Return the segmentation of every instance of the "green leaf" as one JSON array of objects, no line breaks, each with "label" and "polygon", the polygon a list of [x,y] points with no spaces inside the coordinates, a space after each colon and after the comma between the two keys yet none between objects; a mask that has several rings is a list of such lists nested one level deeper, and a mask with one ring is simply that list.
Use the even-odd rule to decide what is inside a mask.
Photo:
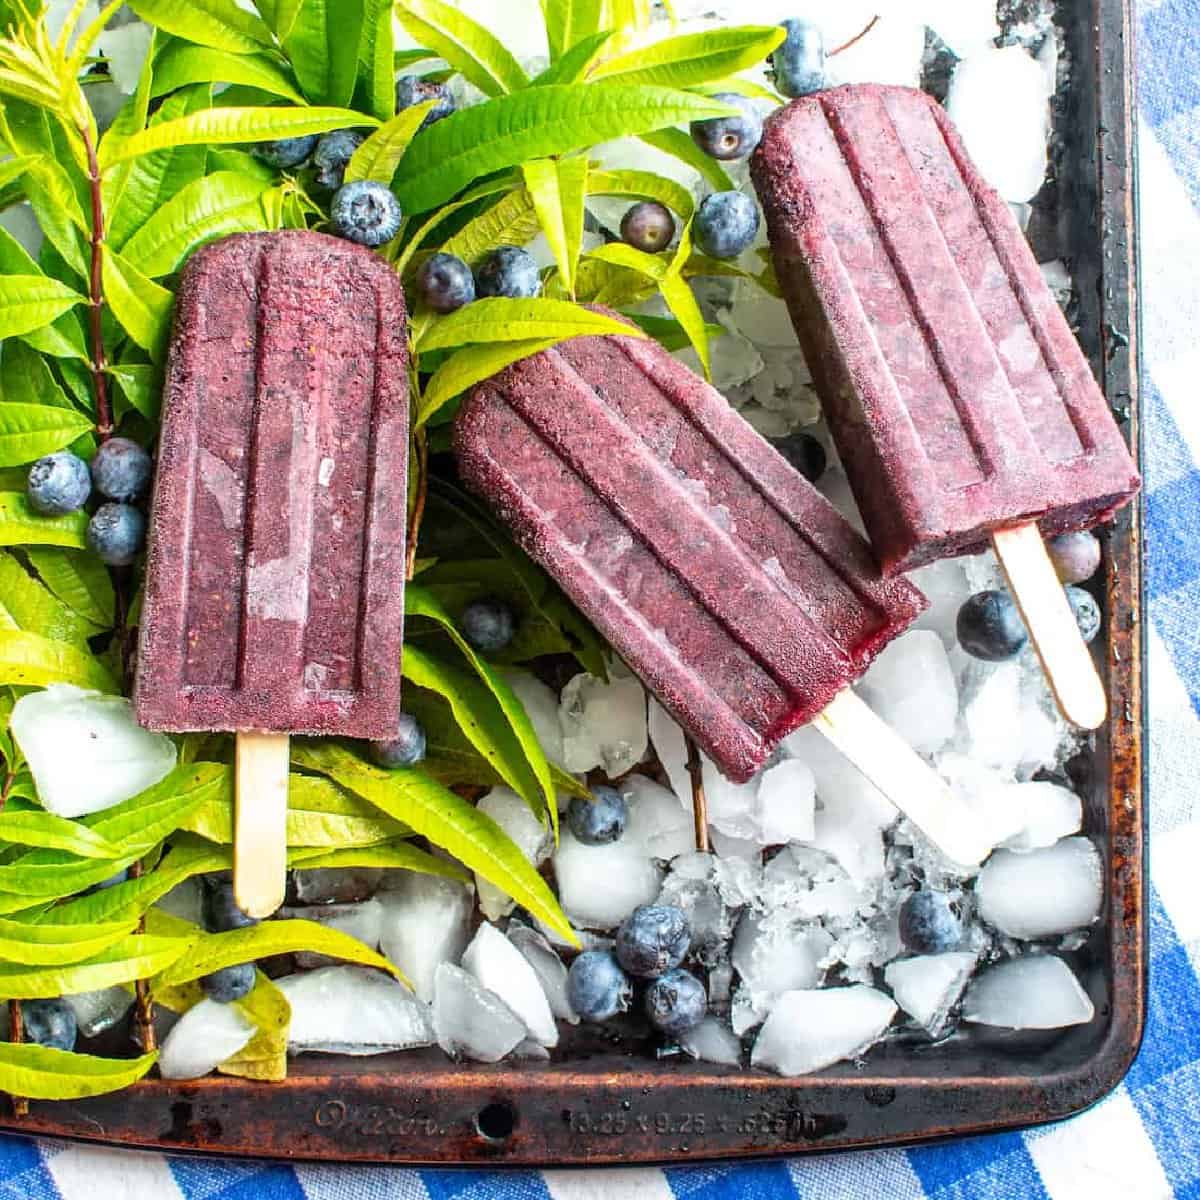
[{"label": "green leaf", "polygon": [[557,61],[584,39],[592,37],[602,28],[608,28],[604,22],[604,0],[540,0],[547,32],[551,59]]},{"label": "green leaf", "polygon": [[302,856],[289,856],[289,866],[297,870],[359,868],[403,869],[419,873],[470,882],[471,876],[455,862],[437,857],[419,849],[406,841],[391,841],[371,846],[346,847],[330,850],[309,851]]},{"label": "green leaf", "polygon": [[678,159],[698,172],[715,191],[734,190],[735,186],[731,178],[718,162],[700,150],[688,133],[675,127],[641,134],[639,139],[653,147]]},{"label": "green leaf", "polygon": [[154,1052],[132,1060],[111,1059],[54,1049],[30,1043],[0,1043],[0,1088],[13,1095],[42,1100],[75,1100],[122,1090],[146,1075],[157,1060],[158,1054]]},{"label": "green leaf", "polygon": [[[358,73],[359,49],[364,23],[364,0],[302,0],[289,33],[283,43],[303,92],[313,104],[347,106],[353,97]],[[365,124],[361,114],[355,119],[343,122],[343,127]],[[303,132],[324,132],[314,129]]]},{"label": "green leaf", "polygon": [[114,859],[120,856],[121,848],[83,824],[42,811],[6,811],[0,812],[0,840],[14,844],[67,851],[80,857]]},{"label": "green leaf", "polygon": [[557,344],[560,339],[551,338],[468,346],[451,355],[435,372],[424,389],[416,422],[418,428],[423,425],[447,403],[513,363],[541,352]]},{"label": "green leaf", "polygon": [[662,203],[686,221],[692,217],[695,207],[693,196],[687,188],[669,178],[652,172],[633,170],[619,170],[613,171],[593,170],[588,173],[588,195],[624,196],[636,199]]},{"label": "green leaf", "polygon": [[553,84],[570,84],[582,82],[615,35],[615,30],[608,29],[588,36],[575,45],[532,81],[530,86],[545,86]]},{"label": "green leaf", "polygon": [[437,100],[431,100],[399,112],[371,134],[354,152],[346,168],[344,177],[346,182],[368,179],[390,184],[397,167],[428,113],[436,104]]},{"label": "green leaf", "polygon": [[[44,688],[52,683],[69,683],[110,693],[118,692],[119,688],[106,667],[89,653],[65,643],[52,641],[32,632],[8,630],[0,630],[0,683]],[[5,868],[0,867],[0,875]]]},{"label": "green leaf", "polygon": [[81,962],[101,953],[132,933],[136,920],[101,923],[87,926],[75,924],[59,925],[0,919],[0,964],[9,963],[25,966],[62,966]]},{"label": "green leaf", "polygon": [[749,79],[735,76],[716,80],[709,83],[700,84],[688,89],[700,94],[712,96],[731,93],[762,101],[775,107],[781,106],[784,102],[778,93]]},{"label": "green leaf", "polygon": [[380,770],[366,763],[333,742],[304,742],[293,751],[293,761],[327,776],[360,795],[413,830],[449,851],[467,867],[496,885],[576,946],[578,941],[547,884],[494,820],[417,769]]},{"label": "green leaf", "polygon": [[16,628],[36,633],[51,640],[72,644],[84,653],[88,652],[87,639],[98,632],[98,627],[85,620],[55,597],[41,582],[28,573],[11,554],[0,552],[0,603],[14,621]]},{"label": "green leaf", "polygon": [[6,401],[0,404],[0,466],[13,466],[28,463],[71,444],[82,434],[89,432],[92,428],[91,422],[73,410],[48,405],[8,401],[6,388]]},{"label": "green leaf", "polygon": [[496,297],[477,301],[437,321],[424,336],[419,344],[421,352],[483,342],[510,342],[552,338],[560,340],[567,337],[631,332],[627,325],[608,316],[565,301],[545,299],[515,299]]},{"label": "green leaf", "polygon": [[[82,326],[75,311],[67,311],[50,325],[32,330],[20,336],[23,341],[34,349],[55,357],[88,360]],[[7,230],[0,227],[0,275],[22,275],[31,276],[43,274],[37,264]]]},{"label": "green leaf", "polygon": [[[86,823],[98,833],[121,846],[124,852],[144,853],[154,848],[164,838],[175,832],[201,804],[218,795],[230,795],[232,791],[232,769],[227,765],[215,763],[192,763],[178,766],[156,784],[112,808],[88,818]],[[19,890],[5,884],[3,878],[4,867],[0,867],[0,886],[8,890]],[[32,855],[14,864],[28,863]]]},{"label": "green leaf", "polygon": [[700,360],[706,378],[711,382],[711,357],[706,324],[692,289],[683,279],[675,275],[669,275],[660,282],[659,287],[664,299],[671,311],[685,331]]},{"label": "green leaf", "polygon": [[278,1082],[287,1077],[287,1035],[291,1017],[290,1005],[283,993],[260,971],[256,971],[256,985],[248,995],[232,1003],[259,1030],[247,1045],[236,1055],[218,1064],[219,1073],[245,1078]]},{"label": "green leaf", "polygon": [[88,518],[85,512],[77,512],[55,517],[42,516],[30,508],[24,494],[17,492],[0,492],[0,546],[27,545],[49,545],[82,548],[86,545],[85,532]]},{"label": "green leaf", "polygon": [[[89,622],[99,627],[111,627],[114,621],[114,598],[110,576],[102,563],[91,553],[53,547],[39,547],[24,545],[23,552],[51,592],[66,605]],[[36,517],[40,522],[46,518]]]},{"label": "green leaf", "polygon": [[519,91],[528,85],[528,78],[518,62],[495,36],[460,10],[441,0],[397,0],[396,14],[403,27],[420,45],[434,51],[466,79],[486,95],[492,97]]},{"label": "green leaf", "polygon": [[353,107],[367,111],[382,121],[388,121],[395,113],[395,84],[393,10],[392,0],[364,0],[363,30],[359,48],[358,76]]},{"label": "green leaf", "polygon": [[232,0],[130,0],[130,5],[139,17],[161,30],[198,44],[235,54],[252,53],[272,46],[271,32],[260,18],[244,10]]},{"label": "green leaf", "polygon": [[304,98],[284,68],[273,58],[264,54],[238,54],[184,42],[171,42],[159,56],[154,65],[152,94],[157,97],[173,92],[184,86],[200,82],[217,82],[250,86],[300,104],[304,104]]},{"label": "green leaf", "polygon": [[524,164],[523,169],[527,187],[568,293],[573,294],[575,273],[581,251],[584,226],[584,213],[589,165],[586,157],[578,156],[564,160],[536,159]]},{"label": "green leaf", "polygon": [[113,315],[131,339],[156,361],[160,361],[165,355],[170,326],[173,303],[172,293],[155,283],[118,252],[105,246],[103,257],[103,283],[106,301]]},{"label": "green leaf", "polygon": [[188,951],[191,940],[177,937],[167,938],[143,935],[132,935],[121,939],[87,961],[59,967],[29,968],[19,964],[0,964],[0,994],[11,999],[50,998],[95,990],[157,975]]},{"label": "green leaf", "polygon": [[[691,340],[682,325],[676,319],[637,313],[625,314],[646,333],[671,353],[691,346]],[[709,324],[705,325],[705,333],[710,340],[724,335],[727,331],[720,324]]]},{"label": "green leaf", "polygon": [[0,339],[19,336],[46,326],[84,300],[78,293],[59,282],[44,276],[32,275],[2,275],[0,279]]},{"label": "green leaf", "polygon": [[456,256],[473,265],[501,245],[524,245],[535,237],[539,228],[538,214],[528,190],[521,188],[510,192],[470,221],[443,245],[442,251]]},{"label": "green leaf", "polygon": [[613,57],[600,64],[592,73],[593,81],[614,80],[624,84],[650,84],[674,87],[687,87],[728,76],[761,62],[785,39],[786,31],[780,26],[746,26],[721,28],[667,38]]},{"label": "green leaf", "polygon": [[129,405],[149,421],[158,423],[161,400],[161,372],[157,366],[145,364],[115,364],[106,368],[106,373],[116,381],[125,400]]},{"label": "green leaf", "polygon": [[532,159],[565,153],[621,136],[643,133],[731,112],[727,107],[704,98],[666,88],[609,84],[598,86],[553,85],[526,89],[458,112],[430,127],[413,145],[400,166],[393,186],[405,211],[418,212],[435,207],[480,176]]},{"label": "green leaf", "polygon": [[294,24],[300,8],[301,0],[255,0],[255,6],[276,36],[282,42],[288,37]]}]

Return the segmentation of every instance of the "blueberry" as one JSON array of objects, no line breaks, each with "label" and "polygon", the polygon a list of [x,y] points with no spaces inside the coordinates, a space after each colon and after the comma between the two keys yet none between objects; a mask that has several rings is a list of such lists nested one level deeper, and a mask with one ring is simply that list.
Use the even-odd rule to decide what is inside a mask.
[{"label": "blueberry", "polygon": [[74,1049],[77,1036],[77,1019],[73,1010],[62,998],[29,1000],[22,1003],[22,1012],[24,1039],[29,1042],[56,1049],[70,1051]]},{"label": "blueberry", "polygon": [[235,900],[232,879],[222,876],[205,879],[203,899],[203,918],[208,932],[218,933],[256,925],[258,921],[241,910]]},{"label": "blueberry", "polygon": [[229,1003],[243,998],[253,990],[255,983],[255,967],[253,963],[242,963],[221,968],[201,978],[199,983],[207,996],[218,1003]]},{"label": "blueberry", "polygon": [[632,998],[632,985],[610,951],[592,950],[581,953],[569,967],[567,983],[567,996],[570,1006],[582,1019],[592,1022],[604,1021],[628,1009]]},{"label": "blueberry", "polygon": [[803,432],[796,432],[774,440],[773,445],[798,472],[811,482],[816,483],[825,472],[827,465],[827,454],[821,442],[813,435]]},{"label": "blueberry", "polygon": [[908,950],[916,954],[937,954],[955,950],[961,944],[964,934],[964,923],[960,905],[944,892],[922,889],[911,894],[902,904],[899,914],[899,930],[902,941]]},{"label": "blueberry", "polygon": [[623,796],[612,787],[598,786],[592,790],[592,799],[588,800],[578,796],[573,796],[568,807],[567,820],[570,829],[579,842],[590,845],[608,844],[617,840],[624,834],[628,816],[627,804]]},{"label": "blueberry", "polygon": [[332,191],[342,187],[346,168],[353,154],[364,140],[363,135],[350,129],[342,129],[321,135],[311,162],[316,169],[316,181],[322,186]]},{"label": "blueberry", "polygon": [[284,169],[295,168],[302,164],[312,153],[318,142],[318,135],[306,135],[259,143],[252,149],[255,155],[274,167]]},{"label": "blueberry", "polygon": [[620,231],[622,240],[627,244],[646,253],[656,253],[668,247],[676,234],[676,222],[669,209],[657,202],[641,202],[628,209],[621,222]]},{"label": "blueberry", "polygon": [[792,18],[781,23],[787,35],[784,41],[771,55],[776,89],[783,95],[793,98],[808,95],[826,87],[826,59],[823,35],[817,26],[803,19]]},{"label": "blueberry", "polygon": [[439,314],[448,314],[472,302],[475,298],[475,281],[469,266],[456,256],[445,253],[436,253],[419,268],[416,279],[419,295],[426,307]]},{"label": "blueberry", "polygon": [[692,139],[701,150],[714,159],[728,161],[747,157],[758,146],[763,134],[763,121],[757,107],[751,99],[735,93],[722,93],[714,96],[713,100],[739,109],[740,116],[720,117],[693,122],[690,127]]},{"label": "blueberry", "polygon": [[699,248],[713,259],[734,259],[747,249],[754,241],[759,228],[760,219],[758,207],[750,197],[738,190],[709,195],[702,203],[696,217],[696,237]]},{"label": "blueberry", "polygon": [[36,512],[48,516],[62,515],[79,509],[87,502],[92,488],[91,477],[86,462],[68,451],[59,451],[37,460],[30,468],[27,479],[27,497],[30,505]]},{"label": "blueberry", "polygon": [[92,481],[98,493],[111,500],[129,502],[137,498],[146,488],[151,476],[152,464],[149,454],[137,443],[127,438],[114,437],[102,444],[91,461],[91,471]]},{"label": "blueberry", "polygon": [[1091,532],[1073,532],[1060,535],[1047,542],[1047,550],[1061,581],[1065,584],[1076,584],[1084,582],[1091,578],[1099,568],[1101,559],[1101,546],[1099,541]]},{"label": "blueberry", "polygon": [[1101,612],[1098,602],[1088,591],[1076,586],[1067,586],[1065,590],[1084,643],[1092,643],[1101,628]]},{"label": "blueberry", "polygon": [[496,249],[477,270],[475,279],[477,296],[484,297],[528,298],[537,296],[541,289],[541,280],[536,260],[525,250],[508,244]]},{"label": "blueberry", "polygon": [[963,604],[957,615],[956,630],[959,643],[967,653],[977,658],[994,662],[1003,661],[1014,657],[1026,644],[1028,635],[1016,604],[1005,590],[988,590],[973,595]]},{"label": "blueberry", "polygon": [[652,982],[645,995],[645,1009],[651,1023],[655,1028],[671,1037],[676,1037],[696,1027],[704,1018],[707,1008],[707,997],[704,985],[689,971],[674,968]]},{"label": "blueberry", "polygon": [[463,636],[472,647],[481,652],[492,653],[503,651],[511,642],[515,632],[515,618],[511,608],[500,602],[492,600],[479,600],[471,603],[463,610],[460,621]]},{"label": "blueberry", "polygon": [[370,180],[359,180],[344,185],[335,192],[331,204],[331,220],[334,231],[340,236],[356,243],[371,247],[383,245],[395,237],[399,230],[403,214],[399,203],[386,185]]},{"label": "blueberry", "polygon": [[92,517],[87,526],[86,537],[88,545],[105,564],[112,566],[126,566],[132,563],[140,550],[145,539],[146,523],[145,518],[139,510],[128,504],[110,502],[101,506]]},{"label": "blueberry", "polygon": [[396,108],[398,112],[435,98],[439,102],[429,111],[422,124],[422,129],[453,114],[456,107],[452,93],[445,85],[426,80],[416,76],[403,76],[396,81]]},{"label": "blueberry", "polygon": [[631,974],[642,977],[654,978],[675,967],[682,961],[690,945],[691,933],[687,917],[681,909],[674,905],[640,905],[622,923],[617,930],[615,951],[619,964]]},{"label": "blueberry", "polygon": [[372,757],[376,764],[386,769],[415,766],[425,758],[427,745],[425,732],[419,722],[409,714],[401,712],[400,717],[400,730],[395,738],[373,742],[371,746]]}]

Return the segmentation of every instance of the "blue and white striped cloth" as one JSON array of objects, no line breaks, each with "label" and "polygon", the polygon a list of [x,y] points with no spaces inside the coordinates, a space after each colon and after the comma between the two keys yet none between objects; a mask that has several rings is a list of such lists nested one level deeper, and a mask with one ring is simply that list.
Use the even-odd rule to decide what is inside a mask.
[{"label": "blue and white striped cloth", "polygon": [[1151,807],[1150,988],[1149,1022],[1142,1051],[1122,1086],[1104,1102],[1077,1118],[1044,1129],[971,1139],[927,1148],[862,1153],[775,1163],[664,1169],[503,1173],[268,1165],[196,1160],[0,1136],[0,1200],[427,1200],[602,1200],[619,1195],[624,1200],[839,1200],[853,1198],[1119,1200],[1200,1199],[1200,838],[1200,504],[1200,72],[1200,0],[1140,0],[1140,24],[1144,410],[1147,459]]}]

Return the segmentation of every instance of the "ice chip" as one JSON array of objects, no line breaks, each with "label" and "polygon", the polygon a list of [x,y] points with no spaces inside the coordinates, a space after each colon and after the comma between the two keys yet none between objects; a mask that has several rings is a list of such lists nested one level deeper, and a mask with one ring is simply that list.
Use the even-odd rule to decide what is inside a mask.
[{"label": "ice chip", "polygon": [[684,1051],[698,1060],[722,1065],[737,1066],[741,1064],[741,1042],[728,1026],[717,1017],[708,1015],[697,1026],[683,1034],[679,1039],[679,1044]]},{"label": "ice chip", "polygon": [[890,1025],[897,1011],[896,1003],[884,993],[863,984],[818,990],[792,990],[779,997],[758,1035],[752,1051],[752,1065],[773,1070],[786,1077],[807,1074],[841,1060],[855,1058],[876,1042]]},{"label": "ice chip", "polygon": [[548,999],[537,974],[519,949],[492,924],[483,922],[462,957],[463,967],[485,988],[496,994],[523,1021],[531,1036],[543,1046],[552,1047],[558,1043],[558,1032]]},{"label": "ice chip", "polygon": [[418,997],[427,1003],[433,1000],[435,972],[441,963],[457,964],[467,943],[469,923],[473,906],[470,888],[454,880],[413,872],[403,872],[380,896],[382,907],[380,946],[385,956],[409,978]]},{"label": "ice chip", "polygon": [[620,789],[628,804],[628,823],[622,839],[632,847],[638,847],[648,858],[668,860],[692,850],[695,844],[694,822],[691,809],[683,810],[672,792],[643,775],[631,774],[622,781]]},{"label": "ice chip", "polygon": [[553,860],[559,898],[564,911],[574,924],[601,930],[613,929],[639,905],[651,903],[658,894],[662,873],[642,846],[625,837],[610,843],[592,846],[577,841],[569,830],[563,829]]},{"label": "ice chip", "polygon": [[[552,841],[551,832],[533,812],[523,799],[507,787],[495,787],[478,801],[477,808],[493,819],[517,846],[530,863],[537,867],[548,857]],[[511,912],[515,904],[512,898],[486,879],[476,874],[476,886],[478,891],[480,908],[489,920],[497,920]]]},{"label": "ice chip", "polygon": [[968,987],[963,1005],[963,1017],[965,1021],[1014,1029],[1049,1029],[1087,1023],[1094,1016],[1094,1006],[1071,970],[1062,959],[1054,955],[1034,954],[1003,961],[980,973]]},{"label": "ice chip", "polygon": [[823,975],[819,962],[829,943],[829,938],[820,928],[790,920],[784,911],[764,916],[751,912],[743,914],[732,944],[731,962],[741,981],[735,1012],[734,1028],[740,1035],[770,1012],[779,995],[799,989],[805,990],[817,988]]},{"label": "ice chip", "polygon": [[99,990],[64,996],[64,1000],[75,1013],[79,1034],[85,1038],[92,1038],[115,1026],[125,1015],[134,1004],[134,993],[119,984]]},{"label": "ice chip", "polygon": [[729,836],[754,842],[758,827],[756,814],[757,804],[757,779],[741,784],[730,781],[707,757],[702,756],[702,777],[710,826]]},{"label": "ice chip", "polygon": [[256,1032],[256,1027],[233,1004],[223,1004],[206,997],[184,1013],[171,1029],[162,1045],[157,1066],[164,1079],[195,1079],[209,1074],[218,1064],[239,1053],[249,1042]]},{"label": "ice chip", "polygon": [[1088,926],[1098,918],[1103,898],[1102,865],[1098,850],[1087,837],[1066,837],[1052,846],[1023,853],[1006,850],[996,851],[982,868],[975,886],[981,918],[1003,933],[1024,940],[1044,938]]},{"label": "ice chip", "polygon": [[524,1041],[527,1035],[526,1025],[499,996],[480,985],[470,973],[444,962],[437,968],[433,1006],[433,1021],[438,1043],[449,1056],[484,1062],[498,1062]]},{"label": "ice chip", "polygon": [[294,872],[295,895],[298,902],[305,905],[340,904],[355,903],[367,900],[375,894],[385,878],[385,870],[377,868],[351,868],[323,868],[301,869]]},{"label": "ice chip", "polygon": [[514,921],[508,926],[507,935],[536,973],[554,1016],[571,1024],[578,1024],[580,1018],[570,1005],[567,994],[567,968],[549,941],[542,933],[519,922]]},{"label": "ice chip", "polygon": [[957,683],[944,645],[938,633],[922,629],[907,632],[885,647],[859,682],[857,689],[869,706],[918,752],[932,753],[942,748],[954,735],[959,706]]},{"label": "ice chip", "polygon": [[957,951],[933,955],[897,959],[888,964],[884,971],[885,981],[900,1007],[933,1037],[940,1036],[948,1023],[950,1011],[959,999],[975,966],[976,956],[970,952]]},{"label": "ice chip", "polygon": [[815,836],[814,817],[816,782],[812,770],[802,761],[793,759],[781,762],[764,770],[758,780],[757,805],[757,841],[765,846],[797,841],[810,841]]},{"label": "ice chip", "polygon": [[1000,802],[1010,804],[1023,818],[1021,828],[1003,841],[1005,848],[1016,851],[1027,851],[1051,846],[1060,839],[1079,832],[1082,824],[1082,803],[1080,797],[1068,788],[1048,781],[1035,781],[1010,785],[999,798]]},{"label": "ice chip", "polygon": [[1023,749],[1023,725],[1021,695],[1021,667],[1017,661],[989,664],[972,661],[963,680],[962,713],[954,748],[979,763],[1012,775],[1021,760]]},{"label": "ice chip", "polygon": [[687,766],[688,756],[685,735],[676,722],[654,698],[650,696],[648,706],[648,732],[650,741],[680,804],[691,813],[693,804],[691,778]]},{"label": "ice chip", "polygon": [[563,765],[570,771],[583,772],[601,766],[610,779],[624,774],[644,758],[648,747],[646,696],[639,681],[622,668],[614,668],[607,682],[585,673],[575,676],[565,687],[561,697],[559,715],[564,747]]},{"label": "ice chip", "polygon": [[204,927],[204,884],[199,877],[194,876],[182,881],[156,901],[156,906],[164,911],[200,927]]},{"label": "ice chip", "polygon": [[502,673],[522,704],[530,720],[539,743],[547,758],[556,763],[562,763],[564,756],[562,731],[559,720],[559,697],[552,689],[528,671],[509,669]]}]

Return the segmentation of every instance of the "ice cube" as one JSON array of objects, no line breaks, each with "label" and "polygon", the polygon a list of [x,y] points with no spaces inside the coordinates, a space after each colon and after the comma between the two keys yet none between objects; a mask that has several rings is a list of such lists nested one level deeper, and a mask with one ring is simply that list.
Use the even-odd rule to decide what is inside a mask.
[{"label": "ice cube", "polygon": [[199,877],[194,876],[182,881],[156,901],[156,907],[200,927],[204,927],[204,884]]},{"label": "ice cube", "polygon": [[621,665],[613,667],[608,683],[586,673],[575,676],[565,687],[561,697],[559,715],[564,744],[564,765],[569,771],[582,772],[601,766],[610,779],[624,774],[645,757],[648,746],[646,698],[640,682]]},{"label": "ice cube", "polygon": [[1052,936],[1090,925],[1098,918],[1102,901],[1102,866],[1099,853],[1087,837],[1068,837],[1049,847],[1020,853],[1009,850],[997,850],[982,868],[975,886],[981,918],[1010,937],[1028,940]]},{"label": "ice cube", "polygon": [[492,924],[483,922],[462,957],[462,965],[481,985],[496,994],[523,1021],[531,1036],[547,1048],[558,1044],[558,1031],[548,1000],[537,973],[514,943],[510,941]]},{"label": "ice cube", "polygon": [[170,1030],[162,1044],[157,1066],[164,1079],[195,1079],[209,1074],[218,1064],[239,1053],[249,1043],[257,1029],[233,1004],[222,1004],[206,997],[183,1014]]},{"label": "ice cube", "polygon": [[884,971],[885,982],[901,1008],[933,1037],[939,1036],[945,1029],[950,1011],[959,999],[975,966],[976,956],[971,952],[958,951],[932,955],[898,959],[888,964]]},{"label": "ice cube", "polygon": [[66,684],[54,684],[43,690],[27,693],[15,703],[9,724],[33,775],[42,805],[54,815],[71,818],[106,810],[161,781],[175,767],[177,752],[169,737],[143,729],[136,722],[130,702],[123,697],[107,695]]},{"label": "ice cube", "polygon": [[690,814],[693,806],[691,779],[687,766],[688,755],[685,736],[682,730],[656,699],[650,696],[648,706],[648,732],[650,741],[667,776],[679,802]]},{"label": "ice cube", "polygon": [[962,714],[954,748],[974,761],[1012,775],[1021,760],[1023,752],[1023,724],[1021,698],[1021,667],[1015,660],[992,665],[973,661],[967,668],[962,687]]},{"label": "ice cube", "polygon": [[299,904],[305,905],[358,903],[371,898],[380,887],[385,877],[385,870],[377,868],[315,868],[306,870],[296,870],[293,875],[295,898]]},{"label": "ice cube", "polygon": [[382,907],[380,946],[385,956],[406,974],[420,999],[428,1003],[433,1000],[435,971],[441,963],[457,964],[466,945],[473,904],[470,888],[453,880],[414,872],[403,872],[380,896]]},{"label": "ice cube", "polygon": [[[506,787],[495,787],[478,801],[477,808],[492,818],[518,847],[523,855],[535,866],[540,865],[549,855],[552,839],[550,831],[517,793]],[[497,920],[511,912],[516,903],[506,893],[477,873],[475,878],[481,910],[488,919]]]},{"label": "ice cube", "polygon": [[756,817],[757,801],[757,779],[740,784],[731,781],[704,755],[702,761],[702,776],[709,822],[712,827],[732,837],[754,841],[758,826]]},{"label": "ice cube", "polygon": [[94,1037],[116,1025],[135,1003],[133,991],[117,984],[100,990],[64,996],[64,1000],[74,1011],[80,1035],[85,1038]]},{"label": "ice cube", "polygon": [[825,851],[805,846],[789,846],[780,851],[763,870],[760,894],[763,908],[769,913],[785,908],[795,919],[815,920],[819,919],[839,923],[849,922],[864,906],[869,908],[868,893],[856,885],[834,858]]},{"label": "ice cube", "polygon": [[768,768],[759,776],[757,796],[757,840],[765,846],[787,843],[791,841],[809,841],[815,836],[814,817],[816,783],[812,770],[805,763],[794,759],[784,761]]},{"label": "ice cube", "polygon": [[752,1051],[752,1065],[773,1070],[785,1076],[807,1074],[842,1060],[858,1057],[879,1039],[891,1023],[897,1011],[896,1003],[884,993],[863,984],[818,990],[792,990],[779,997],[758,1035]]},{"label": "ice cube", "polygon": [[579,1021],[579,1017],[572,1008],[567,996],[567,968],[547,938],[537,930],[518,922],[513,921],[506,931],[509,939],[525,958],[537,975],[555,1018],[576,1025]]},{"label": "ice cube", "polygon": [[[372,949],[378,948],[382,930],[383,906],[379,899],[374,898],[356,904],[285,907],[277,915],[284,919],[306,919],[329,927],[355,938]],[[296,965],[303,970],[330,965],[329,956],[307,952],[298,952],[295,956]]]},{"label": "ice cube", "polygon": [[430,1045],[434,1039],[428,1008],[401,983],[380,971],[353,965],[336,965],[286,976],[274,981],[291,1005],[291,1020],[288,1031],[288,1053],[318,1052],[363,1056]]},{"label": "ice cube", "polygon": [[756,840],[733,837],[710,825],[710,843],[715,853],[722,859],[742,861],[751,864],[756,864],[761,860],[762,848]]},{"label": "ice cube", "polygon": [[559,721],[559,697],[552,689],[528,671],[512,669],[501,672],[521,702],[532,724],[539,743],[547,758],[560,764],[564,758],[562,730]]},{"label": "ice cube", "polygon": [[708,1015],[697,1026],[680,1036],[679,1044],[686,1053],[699,1060],[723,1065],[738,1066],[741,1062],[741,1042],[728,1026],[717,1017]]},{"label": "ice cube", "polygon": [[694,819],[691,810],[683,810],[674,794],[643,775],[631,774],[622,781],[620,789],[628,804],[628,823],[622,839],[632,847],[637,846],[649,858],[668,860],[692,850],[695,845]]},{"label": "ice cube", "polygon": [[940,749],[954,734],[958,711],[958,688],[942,638],[931,630],[912,630],[891,642],[879,655],[856,687],[870,707],[917,751],[930,754]]},{"label": "ice cube", "polygon": [[716,963],[723,957],[732,929],[731,917],[715,884],[709,879],[690,878],[672,873],[665,881],[656,903],[677,907],[685,913],[691,933],[690,952],[707,965]]},{"label": "ice cube", "polygon": [[907,578],[929,599],[929,607],[917,618],[912,628],[918,630],[930,630],[938,634],[947,650],[957,646],[956,624],[958,611],[971,594],[961,558],[950,558],[931,563],[909,572]]},{"label": "ice cube", "polygon": [[1080,797],[1068,788],[1048,781],[1035,781],[1010,785],[1003,794],[1000,802],[1009,804],[1024,817],[1020,829],[1004,840],[1003,844],[1008,850],[1025,851],[1051,846],[1060,839],[1078,832],[1082,824],[1082,803]]},{"label": "ice cube", "polygon": [[485,1062],[498,1062],[524,1041],[527,1035],[525,1023],[499,996],[483,987],[467,972],[446,962],[437,968],[433,1006],[433,1022],[438,1044],[452,1057]]},{"label": "ice cube", "polygon": [[970,1022],[1016,1029],[1049,1029],[1087,1023],[1094,1016],[1094,1006],[1071,970],[1061,958],[1048,954],[1031,954],[998,963],[979,974],[968,987],[963,1006],[963,1019]]},{"label": "ice cube", "polygon": [[553,860],[561,905],[572,923],[600,930],[615,928],[638,905],[651,903],[657,895],[661,881],[661,871],[640,844],[625,837],[610,843],[592,846],[581,843],[567,830],[563,828]]},{"label": "ice cube", "polygon": [[740,1034],[763,1018],[771,1009],[777,997],[791,990],[817,988],[823,973],[818,963],[830,944],[830,938],[817,926],[790,920],[785,913],[759,914],[747,911],[740,920],[733,942],[730,960],[742,983],[735,1009],[734,1030]]}]

